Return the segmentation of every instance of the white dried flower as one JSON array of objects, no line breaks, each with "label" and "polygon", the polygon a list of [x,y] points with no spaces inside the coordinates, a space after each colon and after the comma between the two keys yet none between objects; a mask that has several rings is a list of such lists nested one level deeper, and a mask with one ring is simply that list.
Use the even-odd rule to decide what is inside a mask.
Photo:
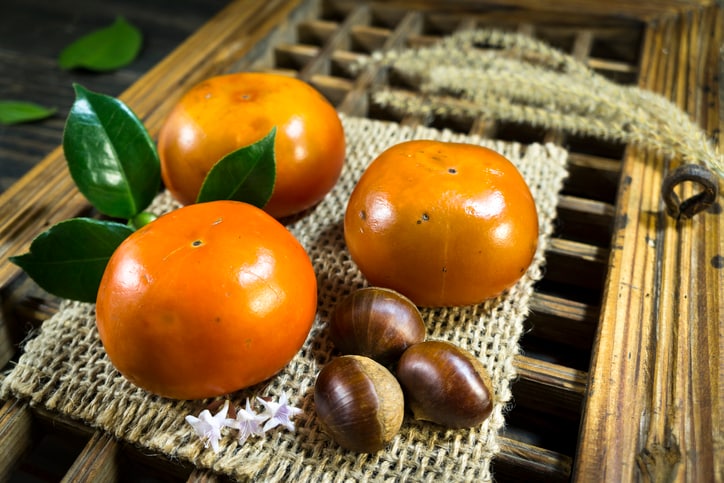
[{"label": "white dried flower", "polygon": [[227,419],[225,423],[228,427],[238,430],[238,439],[240,444],[242,444],[251,436],[257,436],[261,435],[265,432],[262,427],[262,423],[267,420],[267,416],[256,413],[252,408],[249,399],[246,398],[246,408],[240,408],[236,410],[236,417],[232,419]]},{"label": "white dried flower", "polygon": [[193,428],[197,434],[204,442],[205,448],[211,446],[214,452],[218,452],[219,448],[219,441],[221,437],[221,429],[225,426],[227,413],[229,408],[229,402],[225,401],[223,407],[216,415],[212,416],[209,410],[205,409],[196,417],[189,415],[184,418]]},{"label": "white dried flower", "polygon": [[282,393],[280,400],[280,402],[268,401],[261,398],[256,398],[265,408],[262,414],[270,419],[264,424],[263,431],[267,431],[277,426],[281,425],[291,431],[295,430],[294,424],[291,419],[302,412],[302,410],[289,404],[286,393]]}]

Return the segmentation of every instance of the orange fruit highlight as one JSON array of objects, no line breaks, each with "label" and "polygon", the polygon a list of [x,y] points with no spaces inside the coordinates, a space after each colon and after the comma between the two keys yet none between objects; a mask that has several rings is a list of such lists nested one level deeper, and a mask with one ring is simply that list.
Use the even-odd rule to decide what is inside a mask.
[{"label": "orange fruit highlight", "polygon": [[475,145],[424,140],[399,143],[382,152],[364,172],[349,199],[344,219],[344,235],[351,257],[371,285],[386,287],[398,291],[420,306],[451,306],[475,304],[498,295],[519,280],[531,263],[537,247],[538,235],[538,218],[534,201],[527,184],[513,164],[503,156],[489,149]]},{"label": "orange fruit highlight", "polygon": [[96,310],[97,324],[101,340],[111,362],[129,381],[155,394],[175,399],[198,399],[226,394],[266,380],[285,367],[300,349],[309,333],[316,313],[317,293],[315,273],[305,250],[287,229],[264,211],[244,203],[232,201],[215,201],[184,207],[162,216],[135,232],[120,245],[109,261],[98,291]]},{"label": "orange fruit highlight", "polygon": [[177,200],[186,205],[195,202],[204,178],[213,165],[227,154],[262,139],[276,126],[275,152],[276,158],[276,182],[271,199],[264,209],[273,216],[279,218],[301,212],[319,202],[338,181],[345,158],[345,141],[343,127],[335,109],[320,93],[307,83],[291,77],[268,73],[235,73],[210,78],[198,84],[185,93],[167,118],[159,133],[158,146],[164,184]]}]

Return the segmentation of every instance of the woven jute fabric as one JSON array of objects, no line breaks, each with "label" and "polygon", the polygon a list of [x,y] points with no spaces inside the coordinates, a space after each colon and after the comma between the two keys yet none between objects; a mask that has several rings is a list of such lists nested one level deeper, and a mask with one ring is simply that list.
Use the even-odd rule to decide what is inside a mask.
[{"label": "woven jute fabric", "polygon": [[[44,322],[38,334],[28,342],[16,366],[6,375],[2,387],[3,397],[13,396],[103,430],[152,454],[161,454],[241,480],[268,481],[480,481],[492,479],[490,463],[499,448],[498,437],[511,396],[510,386],[516,374],[513,364],[535,281],[539,279],[555,213],[559,190],[566,175],[566,150],[552,145],[519,145],[421,127],[403,127],[395,123],[343,117],[348,146],[347,162],[339,183],[319,205],[286,224],[307,250],[318,276],[319,300],[317,319],[302,349],[284,370],[269,381],[227,396],[239,408],[248,397],[278,397],[283,393],[304,412],[295,418],[296,430],[275,429],[239,444],[233,432],[224,433],[218,454],[204,444],[183,419],[188,414],[196,415],[214,401],[175,401],[154,396],[130,384],[114,369],[105,354],[95,326],[94,305],[65,301],[57,314]],[[494,389],[494,407],[491,417],[477,428],[450,431],[429,423],[417,422],[407,413],[401,430],[388,447],[374,454],[360,454],[340,449],[320,427],[314,408],[313,389],[318,371],[336,355],[327,335],[326,325],[336,304],[352,291],[367,284],[345,249],[342,224],[347,199],[364,168],[385,148],[408,139],[434,139],[482,144],[499,152],[515,163],[529,184],[537,204],[541,227],[538,253],[523,279],[503,295],[480,305],[422,310],[430,339],[448,340],[475,354],[489,370]],[[178,207],[165,192],[153,203],[156,211],[165,212]]]}]

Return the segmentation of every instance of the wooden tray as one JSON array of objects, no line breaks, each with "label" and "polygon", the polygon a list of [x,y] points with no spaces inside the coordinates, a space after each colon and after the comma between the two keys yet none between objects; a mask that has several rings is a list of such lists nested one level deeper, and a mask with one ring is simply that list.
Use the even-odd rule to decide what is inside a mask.
[{"label": "wooden tray", "polygon": [[[720,198],[713,208],[689,221],[677,222],[665,214],[660,194],[662,179],[676,166],[664,156],[598,140],[505,123],[452,120],[440,127],[524,142],[554,141],[570,149],[570,177],[561,196],[557,231],[547,255],[547,274],[537,287],[517,366],[521,378],[513,386],[515,400],[493,469],[498,481],[616,481],[649,480],[711,481],[724,478],[722,437],[723,365],[724,234]],[[409,123],[422,122],[411,118],[398,119],[369,103],[369,87],[389,80],[384,71],[354,75],[348,66],[358,58],[375,50],[420,45],[463,28],[492,26],[526,33],[567,51],[599,72],[619,82],[638,85],[663,94],[691,115],[719,143],[718,49],[721,42],[722,11],[713,0],[607,1],[566,0],[547,3],[533,0],[360,2],[349,0],[239,0],[232,3],[121,96],[140,115],[153,134],[184,89],[206,77],[223,72],[248,69],[283,71],[311,82],[344,113]],[[212,481],[215,477],[153,455],[146,455],[105,435],[10,399],[0,409],[0,479],[25,473],[44,480],[137,479]],[[70,181],[60,147],[0,197],[0,281],[3,309],[0,325],[0,365],[10,369],[22,338],[57,308],[57,300],[40,291],[6,257],[26,251],[30,240],[50,224],[88,211],[88,205]]]}]

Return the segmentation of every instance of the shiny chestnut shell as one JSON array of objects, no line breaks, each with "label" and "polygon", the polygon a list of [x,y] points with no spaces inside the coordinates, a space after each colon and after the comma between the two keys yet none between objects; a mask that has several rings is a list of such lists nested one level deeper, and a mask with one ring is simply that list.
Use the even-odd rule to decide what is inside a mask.
[{"label": "shiny chestnut shell", "polygon": [[344,448],[359,452],[375,452],[385,447],[400,430],[404,414],[404,398],[402,390],[394,375],[383,366],[367,357],[354,355],[346,355],[334,359],[321,370],[315,383],[314,398],[316,412],[323,428],[338,444]]},{"label": "shiny chestnut shell", "polygon": [[341,353],[367,356],[382,364],[388,364],[396,361],[407,348],[424,340],[426,328],[419,310],[408,298],[393,290],[377,287],[366,287],[353,292],[338,304],[329,323],[329,336],[335,346]]},{"label": "shiny chestnut shell", "polygon": [[403,389],[405,399],[416,419],[430,421],[449,428],[469,428],[482,423],[492,412],[493,394],[490,379],[485,368],[479,360],[470,353],[451,343],[443,341],[427,341],[415,345],[406,350],[401,357],[397,369],[397,378]]}]

